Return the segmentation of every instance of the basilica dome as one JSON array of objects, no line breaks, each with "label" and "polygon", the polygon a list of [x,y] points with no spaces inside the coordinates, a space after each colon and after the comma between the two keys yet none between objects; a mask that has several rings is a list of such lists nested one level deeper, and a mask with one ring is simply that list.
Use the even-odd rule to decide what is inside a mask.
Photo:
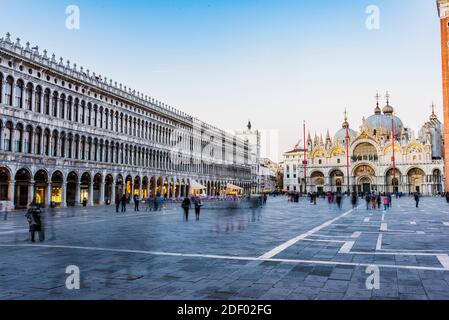
[{"label": "basilica dome", "polygon": [[[372,131],[382,135],[385,134],[391,134],[392,128],[392,116],[394,112],[393,107],[388,104],[383,108],[384,114],[380,114],[378,106],[375,110],[375,114],[367,118],[365,123],[368,128]],[[394,123],[395,135],[400,135],[404,127],[402,122],[400,118],[394,116]]]},{"label": "basilica dome", "polygon": [[[342,128],[335,134],[334,141],[338,141],[345,142],[346,140],[346,128]],[[349,129],[349,135],[351,141],[357,137],[357,132],[351,129]]]}]

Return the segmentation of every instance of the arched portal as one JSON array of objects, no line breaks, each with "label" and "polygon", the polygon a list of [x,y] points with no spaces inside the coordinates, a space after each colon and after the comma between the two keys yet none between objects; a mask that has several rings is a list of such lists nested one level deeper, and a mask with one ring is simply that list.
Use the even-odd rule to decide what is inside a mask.
[{"label": "arched portal", "polygon": [[432,175],[432,193],[435,195],[439,194],[443,192],[442,183],[442,175],[440,170],[438,169],[434,169]]},{"label": "arched portal", "polygon": [[141,180],[140,176],[136,176],[134,179],[133,192],[133,196],[140,196],[141,184]]},{"label": "arched portal", "polygon": [[377,186],[374,185],[375,177],[375,172],[373,168],[371,166],[367,165],[361,165],[357,167],[356,167],[354,171],[354,175],[357,187],[357,192],[365,194],[370,193],[377,190]]},{"label": "arched portal", "polygon": [[409,193],[416,193],[414,192],[420,193],[424,193],[427,191],[424,189],[425,179],[425,174],[423,170],[419,168],[414,168],[408,171],[407,177],[408,175]]},{"label": "arched portal", "polygon": [[312,173],[311,178],[311,183],[312,191],[319,193],[317,194],[322,194],[324,191],[325,181],[325,177],[323,173],[319,171],[316,171]]},{"label": "arched portal", "polygon": [[11,180],[9,170],[3,167],[0,167],[0,201],[9,201],[9,189]]},{"label": "arched portal", "polygon": [[101,195],[102,179],[102,175],[99,173],[98,173],[94,176],[93,185],[93,204],[95,205],[99,205],[101,202]]},{"label": "arched portal", "polygon": [[147,199],[149,196],[148,187],[149,189],[149,183],[148,178],[146,175],[142,180],[142,199]]},{"label": "arched portal", "polygon": [[131,199],[132,195],[132,190],[133,180],[131,176],[127,176],[125,182],[125,195],[127,199]]},{"label": "arched portal", "polygon": [[59,207],[64,204],[63,203],[64,199],[63,198],[63,190],[62,192],[63,186],[63,174],[59,171],[55,171],[57,172],[54,172],[51,178],[51,202],[53,207]]},{"label": "arched portal", "polygon": [[91,199],[88,197],[90,196],[89,193],[91,186],[91,177],[89,173],[85,173],[81,176],[80,185],[80,201],[83,203],[85,200],[88,204]]},{"label": "arched portal", "polygon": [[43,206],[48,205],[46,202],[46,196],[48,181],[48,175],[46,171],[44,170],[38,170],[34,176],[34,200],[38,205]]},{"label": "arched portal", "polygon": [[32,199],[30,199],[31,190],[30,186],[31,182],[31,176],[30,172],[26,169],[21,169],[16,172],[15,178],[15,192],[14,199],[15,209],[23,209],[27,208],[29,203],[31,203]]},{"label": "arched portal", "polygon": [[110,175],[107,175],[105,179],[104,190],[104,198],[105,204],[110,205],[116,199],[112,199],[113,181],[114,181],[113,176],[109,174]]},{"label": "arched portal", "polygon": [[339,192],[339,193],[343,192],[344,179],[344,175],[342,171],[340,170],[333,170],[330,175],[330,191],[333,192]]},{"label": "arched portal", "polygon": [[66,198],[67,206],[71,207],[76,206],[79,199],[76,198],[78,188],[79,180],[78,176],[76,172],[70,172],[67,177],[67,187]]},{"label": "arched portal", "polygon": [[398,193],[400,188],[400,181],[402,181],[402,176],[401,172],[397,169],[390,168],[387,172],[385,176],[386,181],[385,182],[386,187],[385,188],[385,192],[390,193]]}]

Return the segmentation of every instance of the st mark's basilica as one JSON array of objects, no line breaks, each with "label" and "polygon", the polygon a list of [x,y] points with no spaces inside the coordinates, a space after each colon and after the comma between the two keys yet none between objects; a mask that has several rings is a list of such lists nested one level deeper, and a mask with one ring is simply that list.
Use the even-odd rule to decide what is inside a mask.
[{"label": "st mark's basilica", "polygon": [[423,195],[435,195],[444,191],[444,172],[442,124],[432,108],[432,113],[417,132],[405,126],[390,103],[388,93],[385,106],[381,109],[377,95],[377,104],[372,115],[362,119],[362,123],[357,130],[345,119],[341,129],[332,138],[328,130],[325,138],[316,135],[312,138],[309,132],[306,142],[306,147],[298,143],[293,150],[284,154],[284,192],[343,192],[355,190],[359,193],[378,192],[400,192],[407,194],[418,192]]}]

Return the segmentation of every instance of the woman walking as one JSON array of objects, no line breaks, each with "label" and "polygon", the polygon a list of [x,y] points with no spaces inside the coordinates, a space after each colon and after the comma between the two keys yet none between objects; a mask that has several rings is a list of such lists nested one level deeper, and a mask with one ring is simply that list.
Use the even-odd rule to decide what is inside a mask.
[{"label": "woman walking", "polygon": [[29,224],[29,229],[31,242],[35,242],[35,232],[39,232],[39,241],[44,241],[44,234],[42,228],[41,215],[41,211],[39,207],[33,203],[32,203],[26,215],[27,220]]}]

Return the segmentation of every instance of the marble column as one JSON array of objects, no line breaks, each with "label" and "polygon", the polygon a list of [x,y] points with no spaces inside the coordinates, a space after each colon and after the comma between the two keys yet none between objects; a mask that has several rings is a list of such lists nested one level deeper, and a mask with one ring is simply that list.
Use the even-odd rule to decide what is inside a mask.
[{"label": "marble column", "polygon": [[15,184],[12,180],[10,183],[9,181],[9,188],[8,201],[8,210],[14,210],[15,206],[14,200],[15,196]]},{"label": "marble column", "polygon": [[66,200],[67,186],[66,181],[63,181],[61,189],[61,202],[60,207],[63,208],[67,207],[67,198]]},{"label": "marble column", "polygon": [[34,198],[34,186],[35,182],[33,181],[31,181],[29,186],[28,189],[28,200],[27,204],[31,204],[33,202]]},{"label": "marble column", "polygon": [[105,184],[103,180],[100,184],[100,198],[99,203],[100,205],[104,205],[105,203]]},{"label": "marble column", "polygon": [[81,203],[81,201],[80,196],[81,198],[80,189],[80,184],[78,180],[76,183],[75,189],[76,187],[75,196],[75,206],[79,206]]},{"label": "marble column", "polygon": [[92,180],[89,184],[88,202],[88,206],[92,206],[94,205],[93,198],[93,184]]},{"label": "marble column", "polygon": [[51,203],[51,197],[52,193],[51,182],[49,182],[48,184],[47,182],[46,190],[45,199],[46,197],[45,203],[45,207],[50,207]]}]

